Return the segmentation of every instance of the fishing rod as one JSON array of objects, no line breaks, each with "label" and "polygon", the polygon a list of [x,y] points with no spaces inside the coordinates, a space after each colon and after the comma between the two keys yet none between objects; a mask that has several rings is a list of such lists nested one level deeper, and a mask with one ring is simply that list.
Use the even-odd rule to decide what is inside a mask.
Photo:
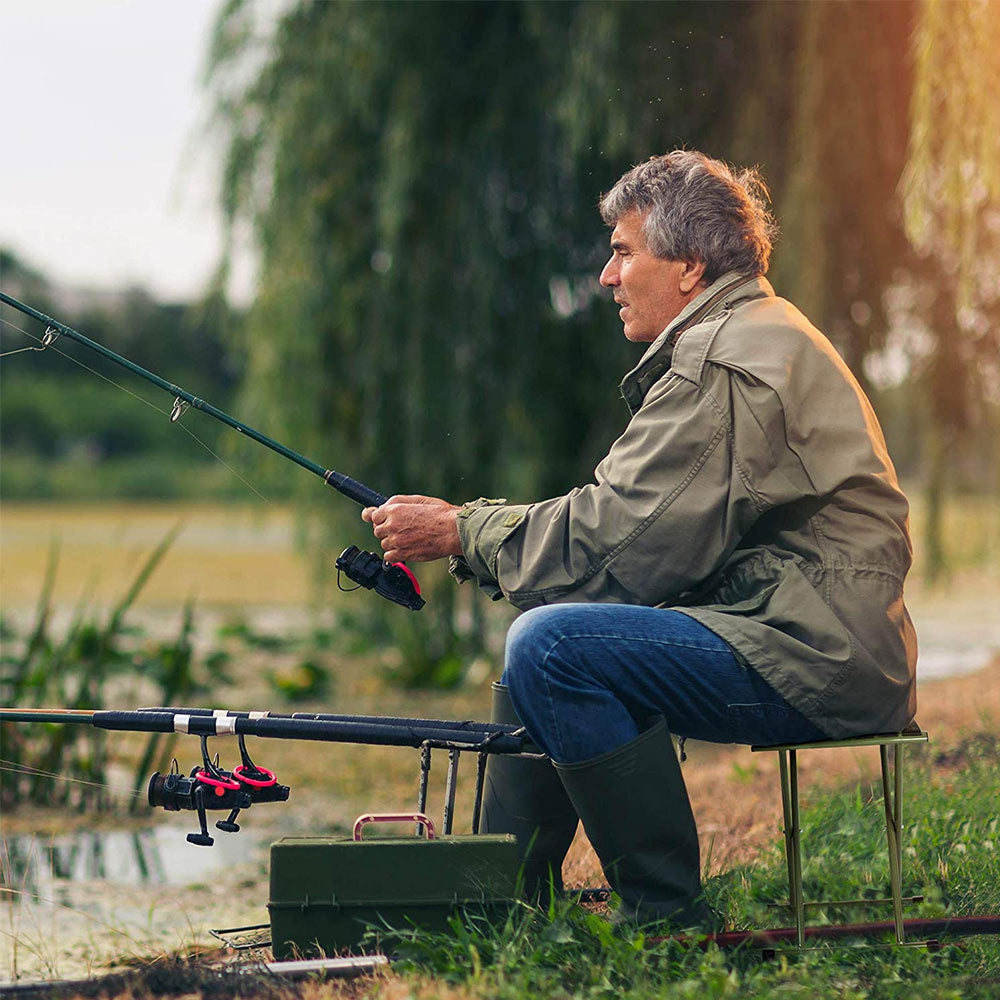
[{"label": "fishing rod", "polygon": [[[497,753],[538,759],[544,757],[528,741],[523,727],[502,723],[360,716],[281,715],[264,712],[232,712],[225,710],[164,708],[128,710],[16,709],[0,707],[0,722],[84,725],[114,731],[190,734],[200,737],[201,759],[185,776],[174,759],[167,773],[154,772],[147,785],[148,805],[170,811],[192,810],[198,815],[199,831],[187,835],[188,842],[205,847],[215,843],[207,828],[207,810],[227,810],[228,816],[214,825],[223,832],[238,833],[237,815],[255,804],[288,801],[290,787],[279,783],[273,771],[255,764],[245,743],[246,736],[417,748],[421,751],[417,813],[425,814],[432,750],[447,750],[449,758],[445,792],[444,833],[452,832],[460,753],[478,753],[477,778],[471,832],[478,833],[487,755]],[[225,770],[208,751],[209,737],[236,736],[241,763]]]},{"label": "fishing rod", "polygon": [[452,720],[436,720],[407,717],[360,716],[340,714],[252,712],[172,706],[174,707],[145,707],[135,710],[142,712],[160,712],[186,714],[198,716],[278,718],[285,719],[344,721],[404,726],[415,726],[419,728],[437,728],[453,730],[500,731],[517,734],[523,733],[523,727],[517,725],[469,720],[458,721]]},{"label": "fishing rod", "polygon": [[[338,492],[364,507],[380,506],[388,500],[387,496],[344,474],[325,468],[196,396],[45,314],[0,291],[1,302],[46,325],[39,350],[49,348],[62,334],[158,387],[174,397],[169,419],[171,423],[177,422],[189,407],[203,412],[316,475]],[[359,586],[371,589],[386,599],[415,611],[424,606],[418,581],[412,571],[401,562],[390,564],[374,553],[361,550],[356,546],[348,546],[335,561],[337,569]]]},{"label": "fishing rod", "polygon": [[105,730],[156,733],[181,733],[209,737],[232,735],[374,745],[420,747],[427,743],[435,747],[468,750],[489,750],[496,753],[521,753],[524,749],[523,727],[497,723],[453,723],[442,720],[402,719],[365,716],[301,716],[271,715],[265,712],[222,713],[218,710],[137,709],[133,710],[17,709],[0,707],[0,722],[47,723],[86,725]]}]

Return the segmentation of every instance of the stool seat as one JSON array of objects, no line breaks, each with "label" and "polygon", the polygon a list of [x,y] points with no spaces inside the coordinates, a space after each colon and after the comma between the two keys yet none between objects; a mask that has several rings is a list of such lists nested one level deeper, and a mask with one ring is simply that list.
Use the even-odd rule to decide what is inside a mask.
[{"label": "stool seat", "polygon": [[801,743],[751,746],[751,752],[809,749],[887,745],[911,742],[927,742],[929,737],[916,723],[912,723],[901,732],[863,735],[841,739],[831,739]]},{"label": "stool seat", "polygon": [[[777,752],[779,757],[785,845],[789,882],[789,901],[787,906],[794,912],[797,944],[803,947],[805,939],[805,908],[818,906],[892,904],[896,942],[902,944],[905,940],[902,912],[903,902],[919,902],[921,897],[902,898],[902,769],[903,751],[907,743],[928,742],[928,735],[914,722],[899,733],[864,734],[844,739],[831,739],[800,743],[750,746],[752,752]],[[797,751],[858,747],[879,746],[891,890],[891,898],[872,900],[805,901],[803,897],[797,761]],[[889,747],[893,750],[891,769],[889,759]]]}]

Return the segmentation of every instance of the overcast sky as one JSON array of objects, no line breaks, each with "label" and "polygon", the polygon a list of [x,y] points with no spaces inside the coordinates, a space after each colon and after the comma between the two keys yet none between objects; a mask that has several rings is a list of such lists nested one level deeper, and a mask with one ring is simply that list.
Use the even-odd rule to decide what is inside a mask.
[{"label": "overcast sky", "polygon": [[208,106],[199,86],[210,28],[221,0],[0,0],[0,82],[3,98],[0,143],[0,242],[58,283],[107,287],[139,282],[164,299],[193,297],[203,289],[219,256],[220,228],[215,202],[218,155],[200,131]]}]

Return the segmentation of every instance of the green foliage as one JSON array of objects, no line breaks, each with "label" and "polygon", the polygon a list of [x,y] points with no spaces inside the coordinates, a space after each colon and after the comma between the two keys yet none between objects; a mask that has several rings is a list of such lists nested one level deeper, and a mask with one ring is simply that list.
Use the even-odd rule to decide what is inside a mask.
[{"label": "green foliage", "polygon": [[[777,253],[770,280],[831,338],[863,385],[871,389],[863,361],[883,347],[890,320],[884,296],[910,258],[896,192],[907,157],[907,108],[913,76],[905,39],[912,30],[913,4],[896,2],[873,5],[862,0],[841,3],[761,4],[752,58],[770,61],[775,37],[784,45],[767,86],[747,95],[756,140],[747,134],[742,141],[750,158],[760,157],[759,128],[767,132],[766,174],[775,186],[777,215],[783,229],[782,250]],[[786,71],[791,73],[797,86],[789,89]]]},{"label": "green foliage", "polygon": [[[126,497],[148,499],[207,493],[218,495],[247,490],[209,453],[224,450],[230,432],[219,423],[192,412],[181,425],[168,422],[171,397],[63,336],[43,353],[25,353],[6,358],[0,366],[0,443],[4,459],[0,467],[0,491],[5,499],[71,496],[75,498]],[[3,252],[4,289],[125,356],[225,408],[240,372],[225,344],[234,315],[219,295],[194,305],[162,304],[137,289],[93,298],[89,304],[65,303],[35,271]],[[35,343],[23,331],[37,338],[43,333],[38,323],[5,306],[0,322],[4,351]]]},{"label": "green foliage", "polygon": [[329,670],[312,659],[304,659],[289,667],[268,672],[266,676],[273,690],[288,702],[296,702],[326,699],[331,686]]},{"label": "green foliage", "polygon": [[[217,631],[218,638],[225,644],[237,644],[244,649],[260,651],[271,654],[300,652],[303,656],[295,662],[289,662],[277,669],[266,669],[265,677],[273,693],[286,702],[293,703],[322,700],[329,702],[335,688],[333,676],[318,654],[332,644],[332,635],[316,629],[308,635],[276,634],[258,631],[243,619],[235,619],[221,626]],[[212,663],[228,662],[232,655],[224,647],[212,653]]]},{"label": "green foliage", "polygon": [[905,180],[906,228],[915,246],[939,255],[947,250],[959,257],[963,266],[961,278],[965,291],[980,256],[996,243],[991,239],[989,213],[996,214],[1000,200],[1000,105],[996,99],[1000,81],[1000,11],[993,3],[971,0],[959,3],[921,0],[914,47],[917,71],[911,112],[910,155]]},{"label": "green foliage", "polygon": [[[0,496],[6,501],[118,501],[231,500],[246,502],[249,490],[224,466],[210,459],[204,460],[153,451],[117,459],[104,459],[97,464],[84,453],[49,461],[33,453],[27,454],[5,449],[0,467]],[[276,500],[282,496],[280,490],[268,489],[268,500]]]},{"label": "green foliage", "polygon": [[[478,997],[677,998],[781,998],[846,997],[873,1000],[919,996],[923,1000],[992,998],[1000,971],[1000,944],[995,937],[969,938],[959,945],[946,943],[942,951],[888,947],[858,948],[858,942],[819,943],[809,951],[782,950],[775,961],[765,961],[752,949],[724,952],[649,941],[655,930],[613,926],[604,918],[566,903],[543,911],[521,905],[501,922],[474,915],[454,922],[447,936],[411,932],[381,933],[380,946],[401,953],[395,968],[410,979],[419,995],[435,995],[426,980],[462,986]],[[922,893],[928,901],[908,916],[964,915],[1000,912],[1000,849],[995,804],[1000,796],[1000,753],[995,738],[970,739],[947,757],[936,760],[926,753],[908,779],[903,892]],[[886,893],[884,829],[878,797],[851,788],[818,797],[803,813],[807,898],[872,896]],[[777,843],[759,864],[736,869],[707,882],[707,898],[734,928],[770,927],[783,920],[765,907],[765,900],[787,896],[787,876],[780,847]],[[859,920],[858,911],[810,911],[811,922]]]},{"label": "green foliage", "polygon": [[467,496],[505,491],[527,497],[561,492],[589,474],[626,419],[614,386],[639,354],[616,334],[613,312],[594,280],[605,255],[603,227],[592,208],[599,189],[610,185],[629,161],[674,141],[726,143],[726,129],[737,117],[735,95],[747,84],[735,39],[752,15],[743,4],[715,5],[711,17],[684,5],[565,3],[401,4],[337,2],[291,6],[264,47],[238,42],[257,31],[255,4],[229,3],[217,26],[213,83],[231,146],[222,200],[233,219],[252,222],[262,257],[261,284],[247,324],[248,376],[244,389],[248,411],[295,439],[346,456],[356,473],[388,490]]},{"label": "green foliage", "polygon": [[[9,622],[4,623],[0,701],[9,707],[50,707],[103,710],[108,689],[126,675],[140,676],[152,684],[165,704],[186,699],[204,690],[204,680],[195,664],[191,639],[194,621],[193,603],[187,603],[176,639],[148,643],[142,630],[126,622],[128,613],[175,538],[177,527],[167,533],[145,560],[123,595],[104,617],[89,611],[85,600],[80,602],[62,636],[54,635],[52,593],[58,565],[58,547],[51,548],[44,584],[36,608],[34,623],[21,640]],[[108,793],[106,732],[88,727],[51,724],[30,727],[12,723],[2,726],[4,765],[13,771],[0,786],[0,800],[6,809],[27,801],[38,804],[71,805],[80,810],[108,810],[115,805]],[[174,736],[151,734],[134,779],[137,790],[143,787],[150,761],[168,759]]]},{"label": "green foliage", "polygon": [[964,453],[977,462],[994,491],[1000,486],[1000,462],[996,453],[997,387],[1000,383],[1000,287],[997,264],[1000,254],[1000,102],[995,98],[1000,84],[1000,9],[993,3],[964,0],[960,3],[920,0],[914,35],[915,83],[911,102],[908,163],[901,184],[906,234],[920,257],[914,270],[921,286],[916,318],[926,321],[928,343],[917,370],[917,386],[928,399],[931,418],[926,430],[928,575],[934,580],[951,568],[941,540],[945,497],[963,470],[959,463]]},{"label": "green foliage", "polygon": [[496,606],[490,614],[472,587],[457,589],[442,564],[419,566],[421,590],[428,604],[417,614],[374,599],[363,600],[340,614],[336,642],[344,655],[377,654],[384,676],[392,683],[408,688],[453,689],[461,684],[472,664],[476,663],[483,676],[499,675],[502,637],[514,614],[510,606]]},{"label": "green foliage", "polygon": [[231,621],[221,626],[217,631],[218,637],[222,639],[236,639],[248,648],[272,652],[288,651],[300,642],[296,638],[286,635],[279,635],[257,631],[245,619],[239,618]]}]

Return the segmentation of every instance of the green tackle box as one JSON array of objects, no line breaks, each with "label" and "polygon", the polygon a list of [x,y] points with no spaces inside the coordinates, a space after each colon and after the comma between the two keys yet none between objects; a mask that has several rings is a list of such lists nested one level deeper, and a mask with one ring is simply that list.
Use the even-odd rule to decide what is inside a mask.
[{"label": "green tackle box", "polygon": [[[431,821],[421,813],[365,815],[356,820],[353,837],[286,837],[271,845],[269,903],[272,949],[276,959],[321,954],[331,956],[346,950],[359,950],[362,937],[370,927],[447,931],[449,918],[466,910],[504,914],[516,896],[519,863],[516,839],[513,835],[454,835],[435,837]],[[366,823],[387,821],[420,823],[426,836],[398,836],[361,839],[361,829]]]}]

